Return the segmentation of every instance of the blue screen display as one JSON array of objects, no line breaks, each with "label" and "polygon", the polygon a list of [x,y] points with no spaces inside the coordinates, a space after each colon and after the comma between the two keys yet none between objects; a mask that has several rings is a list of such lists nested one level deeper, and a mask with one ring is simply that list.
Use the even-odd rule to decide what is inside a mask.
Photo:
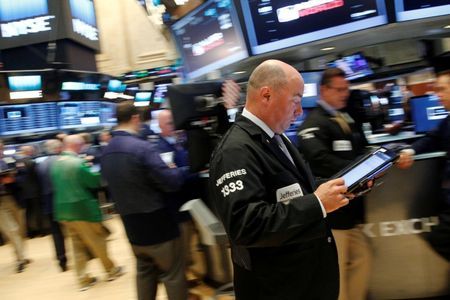
[{"label": "blue screen display", "polygon": [[135,101],[150,101],[152,94],[151,92],[137,92],[135,96]]},{"label": "blue screen display", "polygon": [[75,101],[71,102],[58,102],[59,120],[59,124],[61,129],[70,129],[88,127],[97,126],[101,125],[101,101]]},{"label": "blue screen display", "polygon": [[92,26],[96,27],[96,20],[95,13],[94,4],[92,0],[70,0],[70,6],[72,14],[73,17],[82,21]]},{"label": "blue screen display", "polygon": [[6,22],[34,17],[48,14],[48,5],[47,0],[0,0],[0,22]]},{"label": "blue screen display", "polygon": [[438,97],[434,95],[425,95],[423,96],[413,97],[410,99],[411,111],[412,119],[415,125],[415,131],[418,133],[422,133],[430,131],[436,128],[442,120],[446,118],[448,114],[446,110],[441,104]]},{"label": "blue screen display", "polygon": [[11,105],[0,106],[0,134],[5,136],[10,135],[16,135],[48,131],[56,130],[58,129],[56,104],[51,102],[47,103],[39,103]]},{"label": "blue screen display", "polygon": [[117,80],[110,80],[108,83],[107,90],[111,92],[115,92],[122,93],[124,92],[126,88],[126,84],[123,84],[121,81]]},{"label": "blue screen display", "polygon": [[167,90],[169,85],[172,85],[168,83],[169,84],[161,84],[155,85],[155,88],[153,98],[153,103],[164,103],[166,99],[167,95]]},{"label": "blue screen display", "polygon": [[304,87],[304,91],[302,101],[302,108],[311,108],[317,106],[317,102],[320,98],[320,82],[322,74],[322,71],[318,71],[316,72],[301,72],[302,78],[303,76],[305,86]]},{"label": "blue screen display", "polygon": [[9,76],[8,79],[9,87],[10,91],[14,92],[19,91],[32,91],[41,90],[42,85],[41,80],[41,76],[39,75],[27,75],[25,76]]},{"label": "blue screen display", "polygon": [[341,69],[345,72],[347,80],[350,80],[367,76],[373,74],[373,72],[369,65],[369,64],[362,54],[358,53],[343,57],[342,58],[329,63],[328,64],[329,67],[336,67]]}]

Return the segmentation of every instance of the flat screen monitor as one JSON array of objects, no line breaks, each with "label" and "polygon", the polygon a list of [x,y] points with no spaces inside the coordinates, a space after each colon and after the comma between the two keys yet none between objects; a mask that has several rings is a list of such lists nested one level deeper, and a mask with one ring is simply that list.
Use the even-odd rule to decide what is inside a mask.
[{"label": "flat screen monitor", "polygon": [[27,134],[57,130],[58,126],[57,119],[58,115],[55,102],[49,102],[47,103],[35,103],[0,106],[0,134],[3,136],[7,136]]},{"label": "flat screen monitor", "polygon": [[161,104],[165,102],[167,96],[168,86],[172,85],[170,83],[166,83],[164,84],[159,84],[155,85],[152,102],[154,103]]},{"label": "flat screen monitor", "polygon": [[13,100],[23,99],[42,98],[42,79],[41,75],[16,75],[12,76],[8,76],[8,82],[10,93],[10,99]]},{"label": "flat screen monitor", "polygon": [[304,91],[302,99],[302,108],[311,108],[317,106],[317,102],[320,98],[320,84],[322,73],[322,71],[316,71],[312,72],[301,72],[304,82]]},{"label": "flat screen monitor", "polygon": [[113,126],[117,125],[116,110],[116,108],[117,104],[113,102],[102,101],[100,105],[100,119],[101,125],[106,126]]},{"label": "flat screen monitor", "polygon": [[177,47],[182,57],[184,69],[183,71],[186,78],[191,79],[201,76],[230,64],[237,62],[248,57],[248,53],[237,14],[232,0],[208,0],[191,12],[172,25],[171,28]]},{"label": "flat screen monitor", "polygon": [[439,101],[438,97],[434,95],[425,95],[423,96],[418,96],[410,98],[411,113],[412,119],[414,123],[416,133],[424,133],[430,131],[434,129],[447,117],[448,113]]},{"label": "flat screen monitor", "polygon": [[217,108],[219,103],[221,102],[220,98],[222,95],[222,82],[218,81],[211,82],[172,85],[168,87],[168,97],[169,99],[174,121],[174,125],[176,129],[187,129],[211,126],[215,123],[219,123],[226,122],[228,126],[228,117],[225,108],[221,114],[221,110]]},{"label": "flat screen monitor", "polygon": [[328,63],[328,67],[334,67],[342,69],[345,73],[348,80],[351,80],[364,77],[373,74],[373,72],[368,63],[365,57],[360,53],[356,53],[351,55],[345,56],[341,58]]},{"label": "flat screen monitor", "polygon": [[145,92],[141,91],[139,93],[138,91],[135,95],[134,105],[138,107],[149,106],[152,95],[152,92],[150,91]]},{"label": "flat screen monitor", "polygon": [[398,22],[425,18],[446,15],[450,14],[450,2],[447,0],[395,0],[395,6],[396,18]]},{"label": "flat screen monitor", "polygon": [[255,55],[269,52],[352,32],[386,24],[388,23],[385,4],[385,0],[354,0],[350,1],[338,0],[281,1],[271,0],[240,0],[251,51]]},{"label": "flat screen monitor", "polygon": [[123,93],[126,89],[126,84],[124,84],[119,80],[113,79],[108,81],[107,91],[112,92]]},{"label": "flat screen monitor", "polygon": [[101,122],[101,101],[65,101],[58,103],[59,120],[59,124],[61,129],[75,129],[80,128],[93,127],[102,125]]}]

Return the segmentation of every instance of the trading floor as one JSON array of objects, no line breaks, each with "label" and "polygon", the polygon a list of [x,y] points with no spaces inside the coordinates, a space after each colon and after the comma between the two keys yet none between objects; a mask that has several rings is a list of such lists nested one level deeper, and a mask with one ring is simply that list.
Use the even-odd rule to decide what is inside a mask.
[{"label": "trading floor", "polygon": [[[67,300],[81,300],[85,299],[106,300],[121,300],[136,299],[135,290],[135,265],[133,256],[120,220],[117,216],[104,223],[113,232],[109,238],[108,248],[111,258],[119,265],[125,267],[125,274],[112,282],[104,281],[104,274],[100,263],[97,259],[89,262],[88,269],[91,275],[97,277],[98,283],[87,291],[79,291],[74,271],[70,269],[66,272],[60,272],[59,266],[54,258],[54,251],[51,236],[29,239],[26,243],[26,254],[33,262],[21,273],[16,273],[13,250],[9,244],[0,247],[0,300],[24,300],[28,299],[39,300],[43,299],[50,300],[56,299]],[[201,300],[210,300],[213,294],[213,290],[205,285],[201,285],[190,291],[194,294],[201,296]],[[158,300],[168,299],[163,288],[158,288]],[[220,300],[231,299],[224,296]],[[68,250],[69,259],[72,251]]]}]

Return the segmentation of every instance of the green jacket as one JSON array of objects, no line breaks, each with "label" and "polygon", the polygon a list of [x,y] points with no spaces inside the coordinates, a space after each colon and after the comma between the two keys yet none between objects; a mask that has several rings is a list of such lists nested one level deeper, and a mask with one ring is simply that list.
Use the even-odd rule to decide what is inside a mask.
[{"label": "green jacket", "polygon": [[52,164],[51,171],[51,177],[54,193],[54,211],[56,220],[63,221],[79,221],[102,222],[102,215],[98,201],[91,189],[94,189],[100,186],[100,175],[97,173],[91,173],[84,160],[76,156],[76,154],[71,152],[63,152],[61,156]]}]

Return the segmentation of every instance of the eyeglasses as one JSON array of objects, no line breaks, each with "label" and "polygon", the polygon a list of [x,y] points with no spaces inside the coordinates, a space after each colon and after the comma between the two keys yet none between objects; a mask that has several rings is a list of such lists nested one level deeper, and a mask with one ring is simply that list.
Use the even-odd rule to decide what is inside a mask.
[{"label": "eyeglasses", "polygon": [[349,90],[349,88],[347,87],[336,87],[328,86],[327,84],[327,88],[335,90],[339,93],[341,93],[348,92]]}]

